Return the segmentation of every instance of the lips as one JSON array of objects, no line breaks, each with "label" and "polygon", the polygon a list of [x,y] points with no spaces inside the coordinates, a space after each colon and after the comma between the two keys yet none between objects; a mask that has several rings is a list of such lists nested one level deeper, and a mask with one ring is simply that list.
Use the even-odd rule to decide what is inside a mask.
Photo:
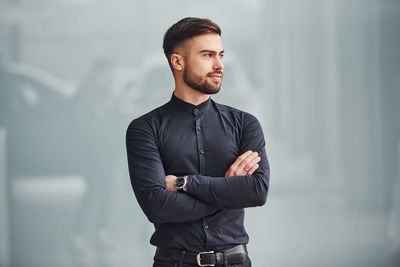
[{"label": "lips", "polygon": [[222,77],[223,77],[222,73],[214,73],[210,74],[207,76],[213,80],[217,81],[221,81]]}]

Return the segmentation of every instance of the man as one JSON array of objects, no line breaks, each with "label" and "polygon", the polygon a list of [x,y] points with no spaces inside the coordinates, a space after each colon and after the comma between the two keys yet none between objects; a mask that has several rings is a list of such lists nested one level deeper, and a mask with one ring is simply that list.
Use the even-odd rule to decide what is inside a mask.
[{"label": "man", "polygon": [[263,132],[259,123],[255,117],[242,111],[216,103],[209,97],[220,90],[223,74],[222,58],[224,53],[219,26],[208,19],[192,18],[184,18],[169,28],[164,37],[163,48],[175,80],[175,88],[171,100],[164,105],[132,121],[127,130],[126,138],[129,168],[132,186],[139,204],[148,218],[156,226],[150,242],[157,247],[153,267],[176,266],[251,266],[246,247],[248,236],[244,228],[244,208],[264,205],[266,201],[269,184],[269,164],[265,153]]}]

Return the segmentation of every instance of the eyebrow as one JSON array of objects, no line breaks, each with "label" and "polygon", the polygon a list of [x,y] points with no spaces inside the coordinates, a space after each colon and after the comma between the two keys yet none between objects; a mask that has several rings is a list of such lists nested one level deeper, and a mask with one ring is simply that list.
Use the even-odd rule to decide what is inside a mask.
[{"label": "eyebrow", "polygon": [[[199,53],[210,53],[217,54],[217,52],[213,50],[210,50],[207,49],[199,51]],[[223,50],[220,52],[218,53],[221,54],[225,53],[225,51]]]}]

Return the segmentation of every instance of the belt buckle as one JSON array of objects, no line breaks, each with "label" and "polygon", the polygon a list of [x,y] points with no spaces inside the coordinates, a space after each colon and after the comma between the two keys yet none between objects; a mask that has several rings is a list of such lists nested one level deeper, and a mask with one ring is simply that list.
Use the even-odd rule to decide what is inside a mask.
[{"label": "belt buckle", "polygon": [[209,251],[207,252],[200,252],[196,255],[196,259],[198,266],[215,266],[215,264],[201,264],[201,255],[204,254],[212,254],[215,252],[213,251]]}]

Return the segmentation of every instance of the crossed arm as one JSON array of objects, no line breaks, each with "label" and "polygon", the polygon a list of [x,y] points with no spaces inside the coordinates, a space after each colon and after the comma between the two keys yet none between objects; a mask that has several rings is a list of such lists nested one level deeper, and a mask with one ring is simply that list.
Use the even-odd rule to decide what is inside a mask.
[{"label": "crossed arm", "polygon": [[[128,128],[126,138],[129,170],[133,189],[140,206],[150,221],[154,223],[175,223],[195,221],[212,214],[222,209],[228,208],[235,209],[262,205],[265,203],[269,184],[269,167],[264,148],[264,139],[257,120],[255,127],[258,131],[252,131],[253,127],[249,127],[249,131],[244,133],[244,137],[240,150],[246,152],[239,156],[226,172],[224,177],[213,177],[198,175],[189,175],[186,193],[176,193],[173,184],[177,176],[166,175],[152,131],[147,123],[143,121],[134,121]],[[249,121],[254,124],[254,119]]]},{"label": "crossed arm", "polygon": [[[269,165],[265,151],[265,145],[263,133],[260,125],[258,121],[254,116],[247,114],[242,129],[240,148],[243,154],[239,156],[233,164],[227,170],[224,177],[214,177],[199,175],[188,175],[186,188],[185,192],[191,196],[208,204],[226,209],[235,209],[259,206],[262,206],[266,201],[269,185]],[[166,176],[167,190],[174,190],[172,183],[177,179],[173,176]]]},{"label": "crossed arm", "polygon": [[[258,164],[261,159],[257,154],[259,153],[248,150],[237,158],[235,162],[230,166],[226,172],[224,177],[241,176],[251,176],[256,170],[259,166]],[[177,176],[173,175],[168,175],[165,177],[166,183],[166,189],[170,191],[177,192],[177,191],[174,185],[176,180]],[[185,186],[184,191],[187,191],[187,188]]]},{"label": "crossed arm", "polygon": [[[263,147],[259,153],[251,151],[247,151],[237,158],[235,162],[228,169],[224,177],[214,177],[198,175],[188,175],[185,192],[191,196],[208,204],[222,208],[234,209],[261,206],[266,202],[268,187],[269,170]],[[166,175],[166,190],[175,191],[174,184],[176,176],[170,175]],[[258,163],[262,164],[260,167]],[[261,163],[261,158],[263,158]]]}]

